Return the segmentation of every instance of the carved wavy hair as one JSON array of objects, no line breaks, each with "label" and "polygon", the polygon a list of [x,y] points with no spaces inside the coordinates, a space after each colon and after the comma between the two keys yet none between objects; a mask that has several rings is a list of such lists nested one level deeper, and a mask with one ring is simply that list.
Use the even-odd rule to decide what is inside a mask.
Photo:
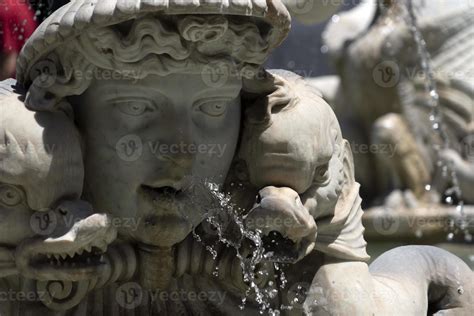
[{"label": "carved wavy hair", "polygon": [[271,29],[257,20],[252,21],[214,15],[192,16],[157,16],[149,15],[138,19],[86,32],[68,43],[68,48],[49,55],[49,62],[57,67],[46,81],[43,77],[40,84],[36,79],[29,90],[26,102],[27,106],[36,110],[54,109],[64,97],[82,94],[91,84],[92,78],[91,74],[99,70],[106,70],[120,74],[121,78],[142,79],[149,75],[165,75],[182,72],[190,73],[202,73],[206,67],[223,67],[244,78],[251,78],[255,76],[268,55],[270,49],[269,44],[272,34]]}]

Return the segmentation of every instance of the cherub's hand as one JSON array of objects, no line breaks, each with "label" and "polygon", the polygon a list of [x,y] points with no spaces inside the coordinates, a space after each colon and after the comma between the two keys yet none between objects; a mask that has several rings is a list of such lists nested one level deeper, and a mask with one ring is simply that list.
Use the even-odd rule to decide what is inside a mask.
[{"label": "cherub's hand", "polygon": [[297,192],[289,188],[285,187],[279,188],[270,186],[262,189],[259,193],[256,203],[245,219],[246,227],[254,230],[258,229],[266,236],[276,232],[280,234],[285,238],[291,240],[296,255],[293,261],[298,261],[308,254],[314,249],[317,232],[316,222],[309,212],[303,205]]}]

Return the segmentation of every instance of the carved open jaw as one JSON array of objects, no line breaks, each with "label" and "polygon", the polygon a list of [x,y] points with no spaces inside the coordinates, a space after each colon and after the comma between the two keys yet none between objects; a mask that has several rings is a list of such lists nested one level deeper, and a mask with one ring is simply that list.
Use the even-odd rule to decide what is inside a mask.
[{"label": "carved open jaw", "polygon": [[51,253],[41,254],[31,260],[31,265],[39,270],[53,267],[56,269],[61,269],[78,270],[77,272],[90,268],[94,269],[105,263],[103,256],[107,249],[107,245],[99,247],[90,245],[83,248],[67,253]]},{"label": "carved open jaw", "polygon": [[38,237],[25,241],[17,248],[15,256],[17,266],[21,274],[32,279],[45,280],[64,280],[77,281],[94,278],[99,276],[106,263],[103,256],[107,250],[107,246],[114,241],[117,235],[117,231],[111,224],[109,217],[104,214],[94,214],[75,223],[66,233],[59,237],[55,238],[45,238]]}]

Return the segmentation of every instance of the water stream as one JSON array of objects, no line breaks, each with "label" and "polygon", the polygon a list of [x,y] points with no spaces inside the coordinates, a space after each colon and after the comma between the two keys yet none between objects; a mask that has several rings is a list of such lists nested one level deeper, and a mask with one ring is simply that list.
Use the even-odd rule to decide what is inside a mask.
[{"label": "water stream", "polygon": [[[433,131],[439,138],[442,144],[432,144],[433,149],[437,157],[436,167],[442,169],[442,175],[450,180],[451,185],[445,192],[445,203],[450,204],[456,201],[456,210],[460,213],[461,221],[456,225],[452,221],[450,225],[451,233],[450,231],[446,239],[452,240],[457,229],[461,230],[467,239],[470,235],[466,223],[466,218],[464,208],[463,194],[459,184],[459,179],[452,162],[446,162],[439,158],[441,151],[452,147],[447,132],[439,100],[437,85],[433,70],[431,64],[431,57],[427,47],[427,44],[420,30],[413,0],[406,0],[407,22],[415,43],[421,69],[425,75],[424,86],[425,92],[428,98],[430,110],[429,119]],[[431,190],[431,185],[427,183],[426,190]]]},{"label": "water stream", "polygon": [[[207,199],[197,198],[197,204],[206,211],[203,217],[203,221],[208,227],[212,227],[213,231],[206,230],[210,233],[215,233],[219,243],[234,249],[242,270],[244,282],[248,285],[239,307],[242,311],[246,308],[247,302],[251,299],[257,303],[261,314],[266,314],[274,316],[280,315],[280,309],[292,309],[292,305],[275,308],[274,301],[287,286],[287,280],[282,268],[282,264],[269,262],[269,257],[274,255],[265,249],[264,237],[261,232],[248,229],[244,224],[245,218],[241,209],[232,204],[230,195],[223,193],[220,187],[213,183],[198,184],[204,186],[207,191]],[[217,246],[205,242],[205,238],[194,229],[193,236],[198,242],[202,243],[216,261],[218,255]],[[214,276],[218,276],[220,271],[216,270]],[[230,235],[228,230],[233,231]]]}]

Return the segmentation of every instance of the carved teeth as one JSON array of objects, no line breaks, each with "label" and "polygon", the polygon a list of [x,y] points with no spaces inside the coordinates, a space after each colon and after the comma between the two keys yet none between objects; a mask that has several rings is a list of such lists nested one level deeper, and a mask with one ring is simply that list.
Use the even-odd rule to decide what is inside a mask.
[{"label": "carved teeth", "polygon": [[58,254],[53,254],[53,255],[56,260],[60,260],[60,255]]},{"label": "carved teeth", "polygon": [[66,259],[67,258],[67,254],[65,253],[63,253],[60,255],[62,259]]},{"label": "carved teeth", "polygon": [[52,254],[48,253],[49,254],[46,254],[48,259],[51,259],[52,258]]},{"label": "carved teeth", "polygon": [[82,255],[84,251],[84,249],[80,249],[77,253],[80,255]]},{"label": "carved teeth", "polygon": [[85,249],[87,252],[91,252],[91,247],[92,249],[91,245],[89,245],[85,247]]}]

